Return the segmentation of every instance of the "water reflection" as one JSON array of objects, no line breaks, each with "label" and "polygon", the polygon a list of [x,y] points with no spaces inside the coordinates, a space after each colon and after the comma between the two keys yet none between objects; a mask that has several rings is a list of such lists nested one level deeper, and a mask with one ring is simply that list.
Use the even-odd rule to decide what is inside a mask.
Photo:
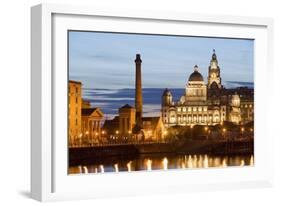
[{"label": "water reflection", "polygon": [[146,165],[147,163],[147,170],[150,171],[152,170],[152,160],[148,159]]},{"label": "water reflection", "polygon": [[69,168],[69,174],[82,174],[93,173],[116,172],[126,172],[148,170],[146,171],[157,170],[182,169],[203,168],[218,167],[241,166],[254,166],[254,155],[234,156],[212,156],[203,154],[201,155],[153,155],[139,156],[138,158],[129,160],[127,159],[121,160],[123,159],[113,160],[112,159],[102,160],[104,164],[94,164],[74,166]]},{"label": "water reflection", "polygon": [[163,169],[166,170],[168,169],[168,159],[165,157],[163,160]]},{"label": "water reflection", "polygon": [[131,172],[131,167],[132,161],[129,161],[127,164],[128,172]]}]

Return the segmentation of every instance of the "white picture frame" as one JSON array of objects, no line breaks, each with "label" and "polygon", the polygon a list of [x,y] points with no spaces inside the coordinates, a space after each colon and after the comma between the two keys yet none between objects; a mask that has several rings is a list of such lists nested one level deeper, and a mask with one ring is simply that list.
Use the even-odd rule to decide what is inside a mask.
[{"label": "white picture frame", "polygon": [[[31,134],[31,195],[35,200],[44,201],[91,198],[144,194],[173,193],[196,191],[208,191],[216,189],[236,189],[248,187],[267,187],[273,185],[273,147],[274,133],[270,131],[267,110],[272,104],[270,92],[262,84],[269,86],[274,84],[269,77],[273,75],[273,20],[268,18],[209,15],[167,12],[163,13],[147,11],[118,10],[109,8],[96,8],[65,5],[47,4],[42,4],[32,7],[31,12],[31,72],[31,92],[32,96],[31,105],[32,110],[31,121],[32,125]],[[254,63],[255,69],[255,167],[218,169],[165,171],[158,171],[149,173],[141,172],[114,174],[71,176],[67,175],[67,148],[66,142],[67,118],[65,118],[67,90],[66,84],[67,78],[66,62],[67,54],[65,33],[68,29],[123,32],[162,34],[180,34],[184,35],[255,39]],[[55,138],[59,136],[65,136],[65,138]]]}]

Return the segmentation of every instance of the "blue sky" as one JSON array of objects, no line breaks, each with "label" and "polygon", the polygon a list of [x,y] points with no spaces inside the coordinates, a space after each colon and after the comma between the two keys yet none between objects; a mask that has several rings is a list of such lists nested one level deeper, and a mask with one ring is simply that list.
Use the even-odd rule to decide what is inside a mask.
[{"label": "blue sky", "polygon": [[221,71],[221,75],[224,86],[228,87],[247,86],[253,86],[253,52],[254,40],[245,40],[214,38],[166,36],[152,35],[122,34],[91,32],[69,32],[69,79],[80,81],[83,83],[83,98],[88,99],[93,107],[100,107],[109,119],[118,113],[118,108],[128,103],[134,107],[135,62],[135,54],[140,53],[142,60],[142,76],[143,90],[144,116],[158,116],[161,105],[161,96],[164,88],[171,88],[174,100],[178,100],[184,93],[184,89],[189,76],[192,72],[195,64],[199,65],[199,70],[203,76],[206,83],[207,81],[207,73],[213,49],[215,49]]},{"label": "blue sky", "polygon": [[210,61],[213,49],[215,48],[221,70],[221,78],[226,87],[229,81],[249,82],[253,82],[253,40],[246,40],[215,38],[189,37],[149,35],[125,34],[90,32],[79,32],[71,31],[69,34],[69,73],[70,79],[82,81],[85,88],[109,88],[113,89],[120,88],[134,88],[134,74],[135,68],[134,61],[136,53],[140,53],[143,62],[142,67],[143,87],[150,88],[183,88],[196,63],[199,67],[201,72],[206,82],[207,79],[207,71]]}]

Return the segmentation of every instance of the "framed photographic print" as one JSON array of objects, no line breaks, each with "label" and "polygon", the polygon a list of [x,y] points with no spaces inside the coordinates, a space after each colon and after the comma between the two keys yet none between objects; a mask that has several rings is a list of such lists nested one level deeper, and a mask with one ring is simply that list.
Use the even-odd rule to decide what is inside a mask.
[{"label": "framed photographic print", "polygon": [[95,198],[128,195],[197,191],[219,189],[272,186],[272,147],[273,135],[269,128],[267,109],[271,105],[269,88],[272,83],[270,78],[273,74],[272,65],[272,20],[265,18],[218,16],[177,13],[155,13],[144,11],[131,11],[45,4],[32,7],[31,31],[32,49],[32,174],[31,189],[32,197],[40,201],[67,199]]}]

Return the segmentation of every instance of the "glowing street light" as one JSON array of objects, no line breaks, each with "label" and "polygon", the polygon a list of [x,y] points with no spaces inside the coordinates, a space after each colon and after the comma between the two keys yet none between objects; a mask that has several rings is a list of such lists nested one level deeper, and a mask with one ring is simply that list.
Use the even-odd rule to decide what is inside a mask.
[{"label": "glowing street light", "polygon": [[165,157],[162,162],[163,164],[163,169],[166,170],[168,169],[168,159]]},{"label": "glowing street light", "polygon": [[222,132],[223,130],[223,133],[225,139],[226,128],[223,128]]},{"label": "glowing street light", "polygon": [[117,130],[115,132],[117,136],[119,133],[119,131]]},{"label": "glowing street light", "polygon": [[208,140],[208,127],[206,126],[205,125],[204,129],[206,133],[207,137]]}]

